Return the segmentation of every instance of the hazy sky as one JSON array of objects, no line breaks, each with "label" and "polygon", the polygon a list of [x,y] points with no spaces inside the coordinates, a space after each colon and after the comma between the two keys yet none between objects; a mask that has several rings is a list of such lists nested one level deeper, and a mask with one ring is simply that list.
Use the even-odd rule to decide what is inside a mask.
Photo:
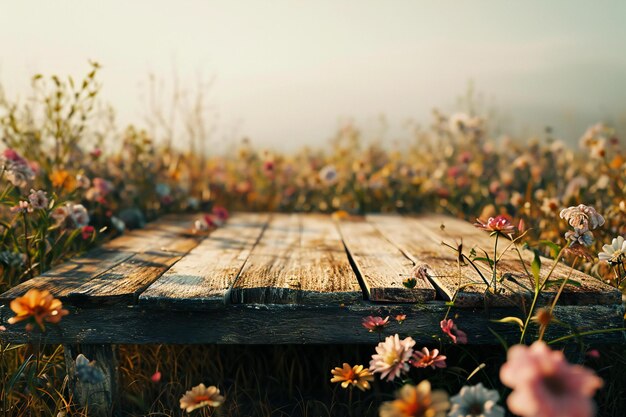
[{"label": "hazy sky", "polygon": [[350,117],[370,127],[382,112],[396,128],[409,118],[427,122],[432,106],[452,110],[458,96],[465,92],[470,79],[517,131],[539,132],[548,124],[556,127],[559,136],[577,138],[586,126],[600,119],[626,125],[626,1],[416,1],[156,1],[0,1],[0,79],[11,95],[26,95],[30,75],[36,72],[81,75],[86,71],[88,58],[102,63],[103,96],[116,107],[121,123],[139,120],[145,108],[140,97],[151,71],[171,85],[175,71],[183,85],[194,87],[198,78],[216,78],[207,98],[219,116],[217,139],[244,134],[263,146],[293,146],[327,140],[342,121]]}]

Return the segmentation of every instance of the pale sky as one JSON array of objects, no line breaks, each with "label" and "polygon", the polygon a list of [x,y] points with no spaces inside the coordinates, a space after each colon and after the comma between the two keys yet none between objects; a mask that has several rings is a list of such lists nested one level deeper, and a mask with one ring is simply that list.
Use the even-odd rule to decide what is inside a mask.
[{"label": "pale sky", "polygon": [[0,80],[11,96],[26,96],[31,74],[38,73],[81,76],[88,70],[88,58],[102,63],[103,97],[117,109],[119,123],[140,122],[145,109],[141,96],[150,72],[172,85],[174,72],[186,88],[194,87],[199,78],[215,80],[207,96],[218,127],[214,141],[247,135],[258,145],[292,149],[302,144],[324,144],[343,120],[352,119],[372,130],[379,115],[384,113],[393,127],[390,134],[400,136],[402,123],[410,118],[427,123],[432,107],[454,110],[457,97],[466,91],[469,79],[506,120],[513,132],[541,132],[545,125],[555,126],[557,136],[576,141],[586,126],[602,119],[626,127],[626,1],[438,1],[327,0],[305,1],[138,1],[18,1],[0,0]]}]

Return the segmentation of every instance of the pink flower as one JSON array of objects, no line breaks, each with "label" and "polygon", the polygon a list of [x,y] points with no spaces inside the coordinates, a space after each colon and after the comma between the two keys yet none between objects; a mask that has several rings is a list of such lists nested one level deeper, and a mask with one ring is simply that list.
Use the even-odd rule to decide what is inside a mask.
[{"label": "pink flower", "polygon": [[229,217],[229,213],[227,209],[221,206],[215,206],[212,211],[212,212],[219,221],[223,223],[227,221]]},{"label": "pink flower", "polygon": [[368,316],[362,319],[362,325],[371,332],[382,332],[384,328],[388,325],[389,317],[388,315],[385,319],[381,317]]},{"label": "pink flower", "polygon": [[42,190],[37,190],[31,189],[28,198],[31,205],[33,209],[44,210],[48,208],[49,201],[47,197],[47,193]]},{"label": "pink flower", "polygon": [[467,338],[467,334],[457,328],[452,319],[445,319],[440,322],[440,326],[443,332],[449,336],[452,339],[453,343],[466,344],[468,339]]},{"label": "pink flower", "polygon": [[162,376],[161,372],[157,370],[151,377],[151,381],[155,383],[161,382],[160,381]]},{"label": "pink flower", "polygon": [[410,369],[409,361],[413,353],[413,347],[416,342],[410,337],[400,340],[397,333],[393,336],[388,336],[384,342],[380,342],[376,348],[376,353],[372,357],[369,370],[373,373],[381,373],[381,378],[386,378],[388,382],[393,380]]},{"label": "pink flower", "polygon": [[508,235],[515,233],[516,228],[507,217],[503,215],[501,215],[494,217],[489,217],[487,222],[482,222],[479,218],[474,225],[479,228],[486,231],[493,233],[499,233],[503,234]]},{"label": "pink flower", "polygon": [[439,349],[433,349],[431,353],[427,347],[425,347],[420,351],[414,351],[411,362],[412,365],[417,368],[425,368],[429,366],[433,369],[438,368],[446,368],[446,355],[439,355]]},{"label": "pink flower", "polygon": [[32,212],[33,210],[29,202],[25,201],[19,201],[19,203],[15,206],[10,209],[11,212],[16,213],[23,213]]},{"label": "pink flower", "polygon": [[530,346],[518,345],[511,347],[508,352],[507,361],[500,370],[500,378],[503,384],[513,389],[506,401],[510,411],[523,417],[590,417],[594,415],[595,408],[592,398],[596,390],[603,386],[603,381],[590,370],[582,366],[569,364],[561,351],[552,351],[543,341],[537,341]]}]

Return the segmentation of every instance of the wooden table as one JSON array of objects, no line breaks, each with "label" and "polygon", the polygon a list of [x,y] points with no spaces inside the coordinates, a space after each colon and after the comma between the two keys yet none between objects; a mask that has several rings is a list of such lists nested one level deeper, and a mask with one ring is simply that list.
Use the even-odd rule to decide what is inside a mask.
[{"label": "wooden table", "polygon": [[[417,216],[374,215],[335,221],[329,215],[299,214],[237,213],[223,226],[207,235],[192,233],[192,216],[168,216],[141,230],[133,231],[42,275],[18,285],[0,296],[0,316],[3,323],[12,315],[7,302],[33,288],[48,289],[71,311],[58,326],[49,326],[42,340],[65,344],[69,368],[79,350],[108,366],[109,385],[100,391],[115,392],[115,344],[179,343],[184,344],[376,343],[379,337],[363,328],[360,321],[367,315],[388,316],[407,314],[407,320],[401,327],[393,322],[388,331],[412,334],[419,344],[432,342],[432,334],[440,334],[439,325],[453,299],[457,325],[468,333],[470,344],[497,344],[492,328],[510,343],[519,340],[519,328],[491,321],[507,316],[524,317],[531,296],[532,280],[524,271],[515,252],[506,251],[497,269],[508,277],[498,284],[497,294],[489,293],[479,273],[469,265],[459,267],[457,251],[441,243],[456,247],[462,240],[464,252],[485,250],[492,256],[493,238],[464,221],[439,215]],[[554,314],[579,332],[623,327],[623,310],[620,292],[589,276],[558,263],[553,276],[560,278],[568,276],[580,286],[566,286]],[[25,333],[23,325],[14,325],[0,335],[4,342],[31,342],[36,335]],[[417,265],[422,272],[414,289],[405,288],[403,281]],[[594,341],[624,341],[622,332],[591,335]],[[543,295],[539,305],[546,305],[559,289],[551,286]],[[549,337],[562,335],[572,330],[553,325],[549,330]],[[545,276],[554,262],[543,258],[541,276]],[[477,262],[479,271],[489,278],[491,273],[486,263]],[[520,252],[529,266],[533,254]],[[500,239],[501,251],[509,241]]]}]

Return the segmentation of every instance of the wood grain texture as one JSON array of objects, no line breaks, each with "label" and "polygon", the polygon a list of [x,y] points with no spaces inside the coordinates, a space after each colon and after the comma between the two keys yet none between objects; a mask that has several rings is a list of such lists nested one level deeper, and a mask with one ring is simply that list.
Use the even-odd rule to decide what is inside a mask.
[{"label": "wood grain texture", "polygon": [[155,244],[155,249],[134,255],[94,278],[67,294],[68,299],[76,303],[132,303],[136,302],[138,295],[192,249],[200,243],[200,237],[181,237],[176,236],[168,239],[156,239]]},{"label": "wood grain texture", "polygon": [[[370,315],[383,316],[408,315],[402,326],[394,322],[389,327],[386,334],[411,335],[419,345],[433,343],[432,335],[442,335],[439,325],[448,308],[443,302],[430,302],[422,304],[387,305],[367,302],[344,306],[266,305],[229,305],[221,308],[198,311],[154,310],[136,306],[111,305],[98,308],[73,308],[58,326],[48,325],[45,337],[46,343],[139,344],[167,343],[172,344],[284,344],[359,343],[375,345],[378,341],[377,334],[369,332],[360,325],[363,317]],[[493,323],[492,320],[508,316],[523,317],[518,308],[496,308],[488,309],[457,309],[459,316],[455,321],[459,328],[467,333],[470,344],[500,344],[490,330],[494,330],[509,343],[518,343],[520,335],[517,325]],[[578,332],[622,328],[624,308],[618,305],[603,306],[557,306],[555,313],[556,317],[576,327]],[[33,340],[33,334],[25,332],[23,324],[8,326],[0,335],[2,342],[23,343]],[[589,336],[584,340],[604,343],[624,343],[624,332],[611,332]],[[569,329],[559,326],[551,326],[548,330],[546,340],[568,334]],[[13,313],[4,305],[0,310],[0,318],[4,324]],[[535,337],[534,326],[528,340]]]},{"label": "wood grain texture", "polygon": [[253,214],[239,213],[232,216],[226,224],[215,231],[182,259],[145,290],[139,297],[140,304],[156,307],[187,308],[196,308],[220,306],[224,304],[228,291],[246,262],[251,251],[263,233],[270,216],[266,214]]},{"label": "wood grain texture", "polygon": [[428,281],[418,280],[415,288],[410,289],[403,287],[403,281],[411,272],[414,266],[414,262],[406,256],[395,246],[391,243],[371,224],[362,219],[349,220],[337,222],[342,238],[355,267],[360,275],[370,300],[381,302],[421,302],[435,299],[435,289]]},{"label": "wood grain texture", "polygon": [[7,302],[16,297],[22,295],[31,288],[44,289],[48,290],[57,297],[64,299],[70,293],[79,289],[82,285],[106,272],[137,254],[147,253],[152,250],[159,251],[163,245],[169,245],[179,239],[188,239],[185,235],[189,232],[190,217],[182,216],[175,220],[170,218],[148,224],[145,229],[131,231],[126,234],[90,251],[84,255],[68,261],[39,276],[17,285],[0,296],[0,302]]},{"label": "wood grain texture", "polygon": [[260,241],[253,249],[244,267],[232,288],[230,300],[234,303],[299,304],[305,303],[328,304],[350,303],[362,299],[362,293],[357,278],[350,265],[338,232],[329,216],[300,214],[274,214]]},{"label": "wood grain texture", "polygon": [[[610,304],[621,303],[621,292],[595,278],[577,270],[573,270],[567,265],[561,262],[555,266],[551,279],[559,279],[568,277],[572,281],[578,282],[581,286],[567,285],[559,299],[560,304]],[[439,236],[455,236],[458,240],[462,235],[467,254],[470,248],[482,248],[492,255],[494,241],[487,233],[460,219],[438,215],[428,217],[433,220],[429,223],[431,228],[438,223],[446,226],[444,232],[437,228]],[[498,265],[499,275],[506,273],[510,274],[519,282],[527,288],[533,288],[533,278],[526,274],[517,253],[510,249],[505,251],[509,241],[501,238],[498,247],[502,257]],[[555,262],[551,259],[542,257],[540,275],[543,281],[548,274]],[[542,301],[547,302],[555,296],[558,290],[558,286],[554,286],[542,291]],[[529,272],[534,256],[533,252],[528,250],[519,250]]]},{"label": "wood grain texture", "polygon": [[[513,306],[518,304],[524,290],[513,284],[498,285],[498,294],[488,293],[486,284],[477,271],[468,265],[459,265],[457,251],[442,244],[443,241],[454,247],[461,241],[438,233],[440,225],[439,220],[429,216],[414,218],[390,215],[371,215],[366,218],[416,264],[425,268],[427,277],[431,280],[444,300],[451,300],[455,297],[455,306],[462,307],[495,306]],[[491,279],[489,269],[485,266],[480,271],[487,280]]]}]

